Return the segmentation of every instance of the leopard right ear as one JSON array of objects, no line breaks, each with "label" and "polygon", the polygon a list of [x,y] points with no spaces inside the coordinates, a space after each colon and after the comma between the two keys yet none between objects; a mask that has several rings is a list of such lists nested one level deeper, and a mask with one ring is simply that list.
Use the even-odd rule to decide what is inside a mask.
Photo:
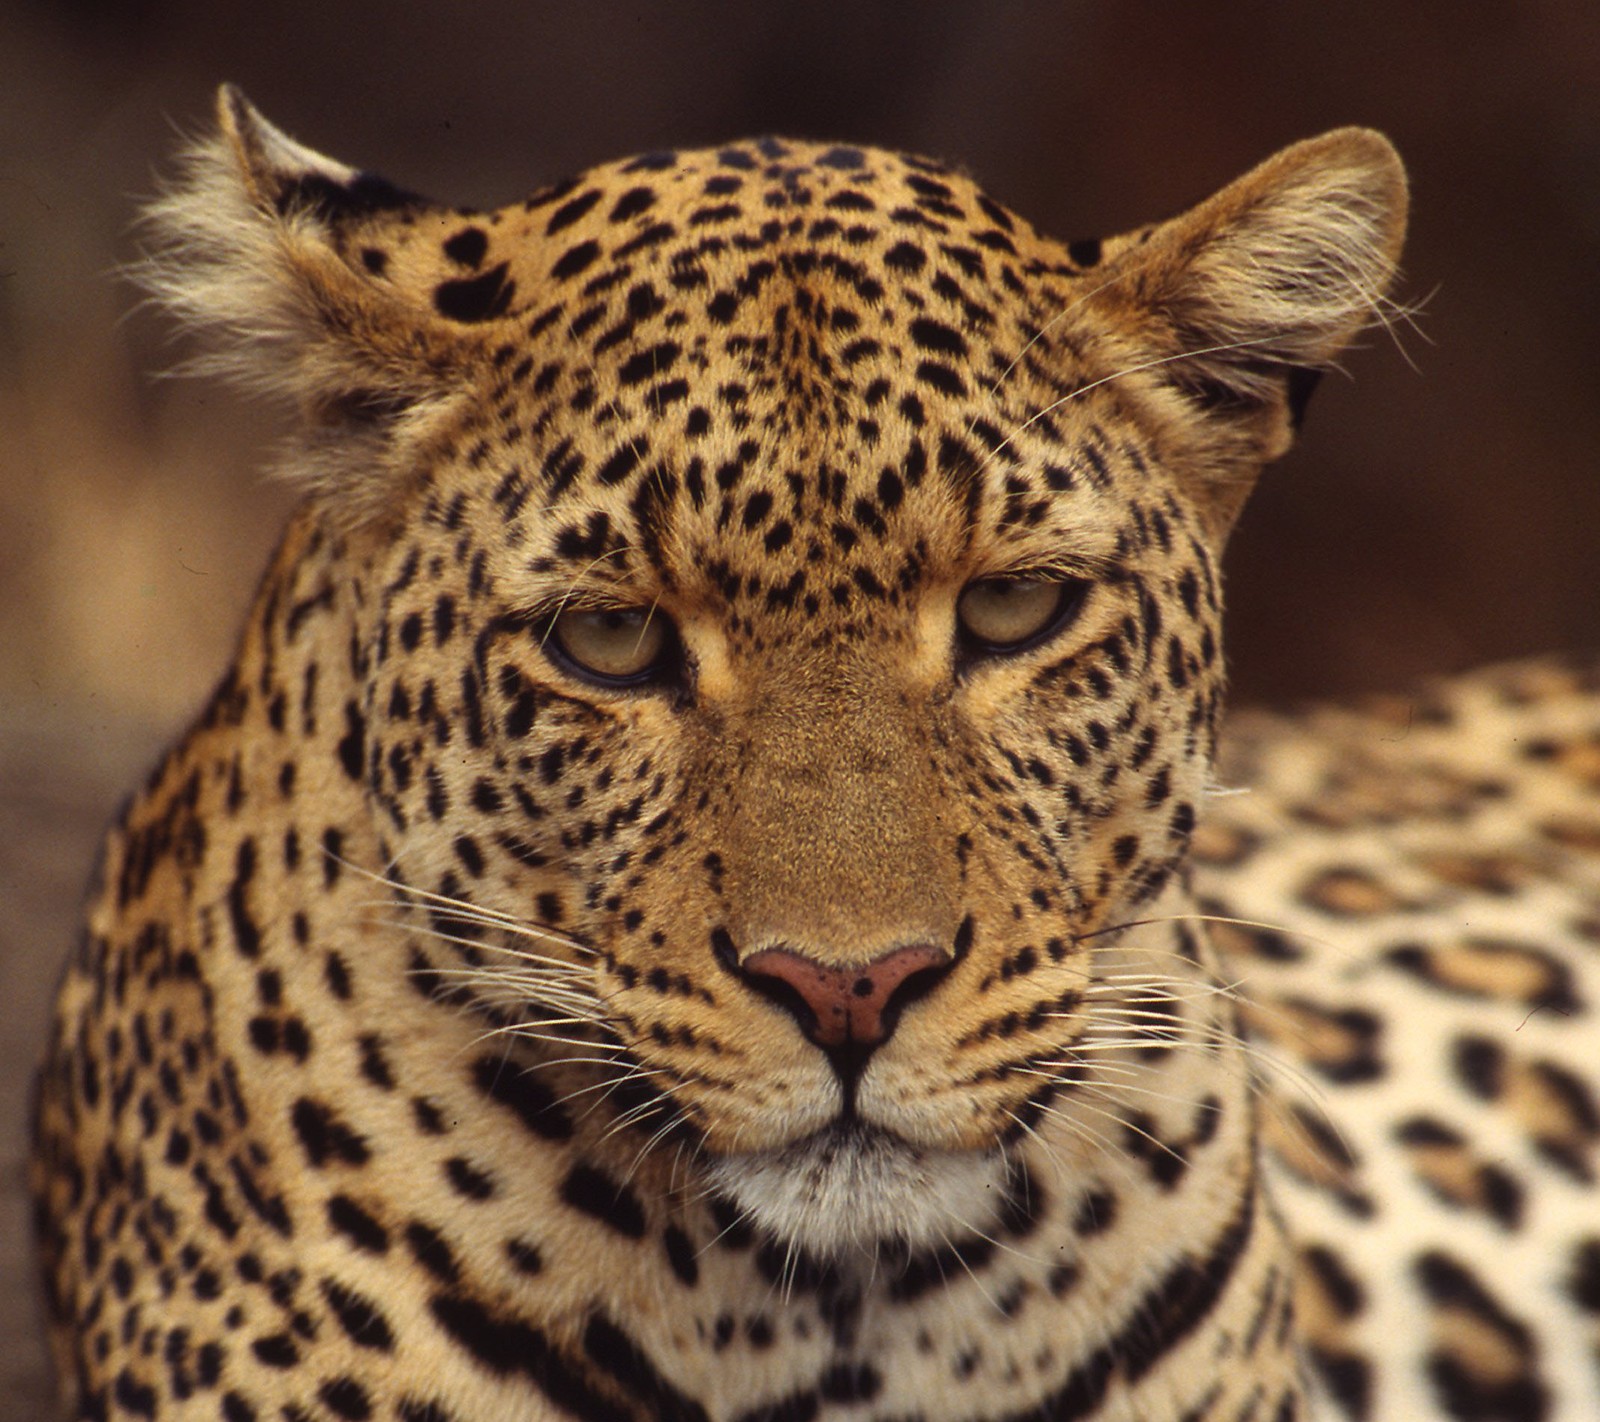
[{"label": "leopard right ear", "polygon": [[[152,246],[135,271],[136,280],[199,337],[204,352],[187,366],[291,402],[300,416],[284,471],[360,521],[393,505],[394,486],[414,469],[419,450],[464,399],[465,375],[488,350],[482,322],[446,318],[391,259],[413,235],[461,224],[461,215],[303,147],[269,123],[230,85],[218,93],[217,129],[185,153],[178,178],[147,210]],[[489,293],[474,316],[492,320],[495,293]]]},{"label": "leopard right ear", "polygon": [[1179,217],[1107,242],[1089,305],[1111,318],[1106,324],[1127,344],[1111,354],[1123,368],[1142,371],[1170,397],[1163,405],[1195,443],[1194,488],[1218,541],[1225,537],[1260,467],[1287,450],[1315,377],[1366,324],[1384,319],[1386,294],[1395,278],[1407,215],[1407,178],[1389,140],[1371,129],[1345,128],[1288,147]]}]

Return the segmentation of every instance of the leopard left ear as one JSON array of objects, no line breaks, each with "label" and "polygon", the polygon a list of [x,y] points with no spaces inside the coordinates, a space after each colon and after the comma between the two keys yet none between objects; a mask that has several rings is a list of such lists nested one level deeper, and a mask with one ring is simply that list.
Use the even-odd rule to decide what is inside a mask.
[{"label": "leopard left ear", "polygon": [[476,327],[444,317],[387,257],[406,234],[461,222],[448,210],[306,148],[268,123],[235,88],[224,86],[217,96],[217,130],[190,149],[179,177],[147,210],[153,246],[134,276],[199,337],[205,352],[190,366],[290,402],[299,414],[283,471],[354,525],[393,511],[397,488],[413,471],[421,447],[461,403],[465,373],[484,355],[485,339]]},{"label": "leopard left ear", "polygon": [[1315,378],[1362,327],[1382,318],[1384,298],[1394,279],[1406,222],[1407,186],[1403,165],[1389,140],[1371,129],[1343,128],[1286,148],[1193,209],[1164,223],[1106,242],[1092,305],[1111,317],[1110,328],[1128,333],[1128,344],[1114,353],[1120,363],[1143,368],[1182,402],[1175,414],[1198,430],[1205,503],[1218,537],[1226,535],[1260,466],[1286,452]]}]

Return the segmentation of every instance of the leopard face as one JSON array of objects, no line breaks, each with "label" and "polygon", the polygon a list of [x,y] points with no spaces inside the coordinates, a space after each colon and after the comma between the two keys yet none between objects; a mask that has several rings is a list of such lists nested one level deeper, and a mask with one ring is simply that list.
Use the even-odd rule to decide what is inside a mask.
[{"label": "leopard face", "polygon": [[[1039,1107],[1048,1072],[1086,1027],[1087,936],[1137,912],[1168,881],[1193,826],[1220,688],[1216,573],[1201,510],[1170,469],[1186,452],[1142,433],[1108,368],[1049,324],[1087,277],[957,179],[895,162],[786,146],[679,158],[661,194],[611,172],[532,209],[531,230],[557,229],[552,269],[582,268],[501,319],[538,330],[504,362],[487,406],[463,423],[374,561],[363,779],[405,882],[571,938],[590,973],[581,1011],[701,1145],[740,1204],[816,1248],[849,1242],[855,1214],[799,1205],[853,1191],[880,1204],[872,1225],[920,1239],[999,1192],[1004,1144]],[[503,981],[475,985],[510,1012],[560,1013],[538,975],[508,965]],[[838,219],[903,208],[938,225],[915,243],[894,223],[839,250]],[[669,201],[699,237],[632,250]],[[457,729],[440,747],[423,702]],[[489,228],[462,225],[445,247]]]},{"label": "leopard face", "polygon": [[[1292,377],[1278,375],[1243,415],[1227,406],[1246,397],[1132,374],[1129,343],[1099,335],[1083,311],[1123,285],[1113,255],[1045,240],[958,175],[920,160],[774,141],[611,166],[487,218],[439,212],[389,194],[369,213],[350,187],[282,179],[277,204],[297,222],[326,222],[369,301],[411,299],[446,317],[473,399],[430,431],[425,466],[363,530],[366,600],[352,653],[363,669],[361,774],[395,879],[560,939],[551,963],[471,956],[470,998],[536,1031],[602,1045],[642,1094],[638,1119],[707,1153],[718,1181],[761,1224],[824,1252],[886,1235],[922,1245],[1004,1195],[1005,1149],[1051,1100],[1063,1062],[1091,1024],[1089,941],[1148,906],[1182,860],[1212,747],[1220,693],[1217,485],[1234,450],[1180,409],[1205,409],[1230,440],[1269,438]],[[435,941],[420,968],[454,972],[462,955]],[[805,1203],[837,1198],[871,1202],[858,1212]]]}]

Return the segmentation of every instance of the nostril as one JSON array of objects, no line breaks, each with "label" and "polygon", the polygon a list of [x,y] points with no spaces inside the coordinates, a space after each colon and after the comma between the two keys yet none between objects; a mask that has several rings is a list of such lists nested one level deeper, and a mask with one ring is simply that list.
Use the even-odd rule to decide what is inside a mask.
[{"label": "nostril", "polygon": [[759,950],[740,963],[737,970],[750,986],[793,1014],[813,1041],[827,1049],[851,1043],[873,1047],[888,1038],[904,1005],[930,988],[953,960],[948,953],[928,943],[899,948],[865,965],[838,968],[791,950],[778,948]]}]

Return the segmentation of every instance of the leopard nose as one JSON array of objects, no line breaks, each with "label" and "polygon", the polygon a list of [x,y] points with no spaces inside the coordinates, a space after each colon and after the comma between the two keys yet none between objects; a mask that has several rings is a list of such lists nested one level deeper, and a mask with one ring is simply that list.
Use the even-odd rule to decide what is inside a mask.
[{"label": "leopard nose", "polygon": [[795,1015],[810,1039],[825,1050],[851,1045],[874,1047],[888,1038],[904,1005],[931,988],[953,960],[950,954],[930,944],[917,944],[896,949],[862,966],[842,967],[826,964],[786,948],[763,949],[748,956],[738,970],[751,987]]}]

